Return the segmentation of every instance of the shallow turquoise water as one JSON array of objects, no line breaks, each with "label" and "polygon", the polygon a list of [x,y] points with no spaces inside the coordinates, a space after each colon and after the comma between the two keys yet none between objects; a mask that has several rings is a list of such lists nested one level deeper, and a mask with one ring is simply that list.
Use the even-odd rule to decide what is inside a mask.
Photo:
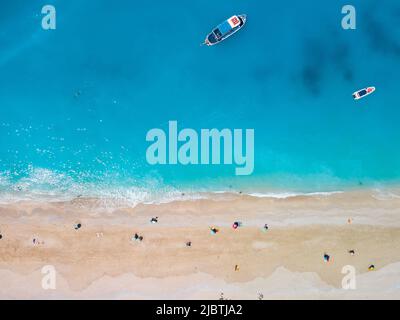
[{"label": "shallow turquoise water", "polygon": [[[33,191],[58,190],[62,193],[137,187],[157,191],[170,188],[216,190],[234,188],[322,191],[362,185],[384,185],[398,181],[400,177],[399,79],[400,67],[400,4],[396,1],[351,1],[357,10],[357,31],[346,31],[341,28],[341,7],[347,2],[335,1],[318,5],[315,1],[221,1],[218,5],[213,1],[156,0],[151,2],[90,0],[84,1],[53,1],[57,10],[57,29],[49,32],[41,29],[41,1],[7,1],[0,6],[0,185],[2,190]],[[146,132],[154,127],[167,130],[168,120],[177,120],[180,128],[255,129],[255,170],[252,176],[238,177],[234,175],[234,166],[150,166],[146,161]],[[208,32],[225,18],[237,13],[247,13],[248,22],[244,29],[222,44],[211,48],[199,46]],[[356,90],[371,85],[378,87],[376,93],[356,103],[350,95]]]}]

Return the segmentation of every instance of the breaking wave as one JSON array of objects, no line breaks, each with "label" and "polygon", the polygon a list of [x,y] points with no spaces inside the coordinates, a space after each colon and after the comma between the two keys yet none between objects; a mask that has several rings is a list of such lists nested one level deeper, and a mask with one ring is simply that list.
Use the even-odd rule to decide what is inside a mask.
[{"label": "breaking wave", "polygon": [[30,168],[24,176],[15,176],[8,172],[0,172],[0,203],[4,204],[22,201],[70,201],[78,198],[97,199],[97,203],[107,206],[132,207],[140,203],[147,204],[158,204],[179,201],[197,200],[214,198],[219,200],[230,199],[234,196],[247,196],[261,198],[268,198],[283,199],[300,196],[329,196],[343,191],[302,193],[294,192],[255,192],[214,189],[199,189],[179,188],[165,184],[160,178],[149,177],[141,179],[131,179],[123,182],[115,177],[96,178],[94,182],[84,174],[75,178],[67,174],[43,168]]}]

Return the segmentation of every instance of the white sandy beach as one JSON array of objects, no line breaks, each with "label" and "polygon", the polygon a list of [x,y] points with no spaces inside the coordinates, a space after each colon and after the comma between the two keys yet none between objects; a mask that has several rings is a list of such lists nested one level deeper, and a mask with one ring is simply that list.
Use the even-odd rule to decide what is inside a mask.
[{"label": "white sandy beach", "polygon": [[[400,200],[395,193],[384,193],[371,190],[363,190],[327,195],[297,196],[285,198],[259,197],[244,195],[213,195],[210,199],[174,201],[162,204],[141,204],[132,208],[122,207],[112,209],[99,199],[77,199],[65,202],[17,202],[0,205],[0,282],[0,298],[5,299],[69,299],[73,298],[86,299],[219,299],[222,292],[224,298],[231,299],[362,299],[400,299]],[[57,289],[44,290],[41,285],[43,276],[40,269],[47,265],[55,266]],[[342,268],[347,265],[355,266],[356,274],[356,290],[342,290]],[[130,240],[135,232],[144,237],[142,242]],[[243,225],[235,231],[231,226],[234,221],[240,221]],[[220,231],[213,236],[208,229],[213,225]],[[151,217],[158,217],[158,223],[150,224]],[[331,257],[328,263],[323,260],[325,252]],[[79,231],[73,228],[76,223],[83,224]],[[262,228],[266,222],[270,227],[265,233]],[[370,265],[375,265],[375,271],[367,271]],[[193,242],[191,248],[184,245],[189,241]],[[355,250],[355,255],[350,255],[348,250]]]}]

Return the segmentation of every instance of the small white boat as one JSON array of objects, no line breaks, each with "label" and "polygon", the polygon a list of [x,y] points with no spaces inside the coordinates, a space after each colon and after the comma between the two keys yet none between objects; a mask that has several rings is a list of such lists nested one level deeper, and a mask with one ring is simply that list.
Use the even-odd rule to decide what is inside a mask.
[{"label": "small white boat", "polygon": [[226,20],[213,29],[213,31],[208,34],[203,44],[210,46],[217,44],[226,39],[241,29],[245,24],[247,18],[245,14],[240,15],[235,15]]},{"label": "small white boat", "polygon": [[376,89],[375,87],[368,87],[357,91],[353,93],[353,98],[356,100],[358,100],[367,96],[373,93]]}]

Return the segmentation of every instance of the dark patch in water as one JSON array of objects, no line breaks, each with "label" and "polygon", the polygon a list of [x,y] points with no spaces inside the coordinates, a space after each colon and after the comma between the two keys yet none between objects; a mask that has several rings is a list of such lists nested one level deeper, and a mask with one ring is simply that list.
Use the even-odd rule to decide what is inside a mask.
[{"label": "dark patch in water", "polygon": [[273,71],[270,67],[264,66],[260,66],[256,68],[250,73],[255,82],[266,82],[272,76],[273,72]]},{"label": "dark patch in water", "polygon": [[312,95],[317,96],[320,94],[323,76],[324,71],[326,64],[326,58],[324,48],[321,42],[314,40],[305,42],[304,54],[305,58],[305,62],[301,72],[301,76],[303,83],[305,87]]},{"label": "dark patch in water", "polygon": [[[341,34],[332,28],[331,30],[325,30],[325,37],[312,39],[304,42],[304,61],[300,73],[303,85],[309,93],[315,96],[319,95],[323,89],[324,83],[324,77],[327,72],[333,72],[343,79],[348,82],[353,82],[355,77],[352,64],[351,63],[351,46]],[[329,41],[325,41],[328,37]]]},{"label": "dark patch in water", "polygon": [[365,33],[370,42],[372,48],[377,51],[386,54],[393,54],[400,58],[400,45],[395,38],[390,36],[390,32],[384,28],[384,26],[371,16],[364,14],[363,18],[365,21],[366,28],[365,29]]},{"label": "dark patch in water", "polygon": [[346,45],[342,43],[343,44],[337,44],[335,47],[332,57],[335,63],[336,62],[337,64],[341,64],[348,59],[349,55],[349,47]]},{"label": "dark patch in water", "polygon": [[392,11],[393,17],[398,20],[399,18],[400,20],[400,7],[398,7],[393,10]]},{"label": "dark patch in water", "polygon": [[348,68],[344,69],[342,74],[344,79],[349,82],[352,82],[354,79],[354,74],[352,70]]},{"label": "dark patch in water", "polygon": [[307,65],[303,68],[302,73],[302,77],[303,83],[309,92],[315,96],[319,95],[320,93],[320,88],[322,76],[322,71],[320,67],[315,65]]},{"label": "dark patch in water", "polygon": [[337,43],[335,44],[331,58],[332,58],[332,63],[336,66],[337,70],[341,72],[343,79],[349,82],[352,82],[354,78],[354,74],[351,67],[350,63],[348,62],[350,55],[350,50],[349,46],[345,43],[341,42],[342,43]]}]

